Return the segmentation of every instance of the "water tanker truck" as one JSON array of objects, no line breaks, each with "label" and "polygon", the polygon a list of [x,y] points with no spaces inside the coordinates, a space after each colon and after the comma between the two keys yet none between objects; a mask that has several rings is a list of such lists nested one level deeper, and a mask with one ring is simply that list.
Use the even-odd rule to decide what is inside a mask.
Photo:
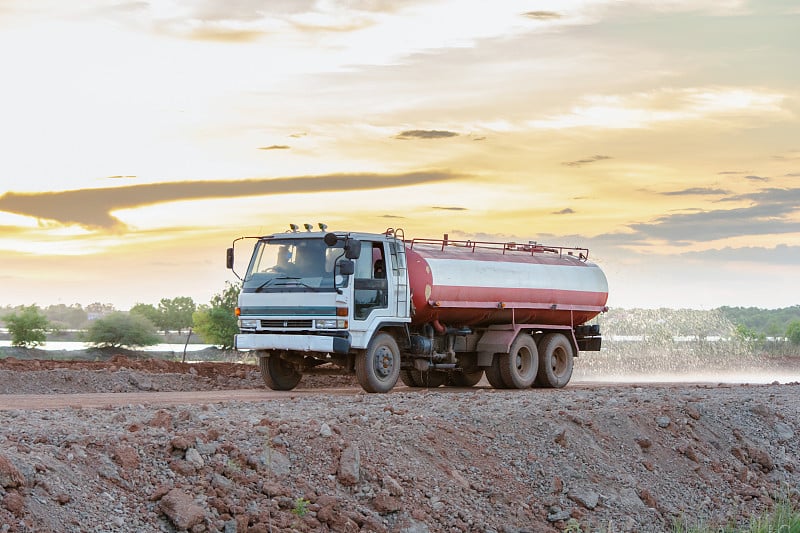
[{"label": "water tanker truck", "polygon": [[[227,252],[227,265],[243,281],[236,311],[240,333],[235,338],[235,349],[252,351],[258,358],[263,381],[273,390],[292,390],[306,373],[354,373],[365,392],[388,393],[399,379],[408,387],[473,386],[484,376],[493,388],[564,387],[572,377],[573,359],[582,351],[599,351],[602,342],[598,324],[586,324],[606,309],[608,291],[606,278],[598,266],[588,261],[588,249],[528,244],[450,240],[446,234],[442,239],[405,239],[402,229],[388,229],[384,233],[328,232],[322,223],[318,232],[307,223],[305,233],[294,226],[286,233],[236,239]],[[246,271],[240,276],[234,267],[235,247],[243,239],[256,240]]]}]

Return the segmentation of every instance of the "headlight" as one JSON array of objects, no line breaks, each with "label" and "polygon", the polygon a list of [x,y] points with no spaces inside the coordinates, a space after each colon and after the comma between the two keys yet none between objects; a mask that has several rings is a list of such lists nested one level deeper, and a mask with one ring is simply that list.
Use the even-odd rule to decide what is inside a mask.
[{"label": "headlight", "polygon": [[249,319],[243,319],[239,320],[239,325],[240,329],[256,329],[258,325],[259,320]]},{"label": "headlight", "polygon": [[315,329],[346,329],[348,325],[347,320],[337,319],[319,319],[315,321]]}]

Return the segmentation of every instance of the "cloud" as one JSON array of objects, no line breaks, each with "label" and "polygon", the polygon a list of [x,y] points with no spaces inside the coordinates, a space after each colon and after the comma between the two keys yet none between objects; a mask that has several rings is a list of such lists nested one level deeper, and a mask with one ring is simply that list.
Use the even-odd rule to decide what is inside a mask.
[{"label": "cloud", "polygon": [[531,127],[543,129],[589,128],[612,129],[639,129],[662,123],[706,120],[710,117],[750,117],[761,120],[768,115],[789,115],[783,105],[788,96],[780,93],[734,88],[702,88],[668,89],[625,95],[588,95],[568,112],[528,122]]},{"label": "cloud", "polygon": [[111,175],[113,176],[108,176],[107,179],[134,179],[138,176],[132,175]]},{"label": "cloud", "polygon": [[554,20],[562,18],[562,15],[556,12],[548,11],[531,11],[523,14],[524,17],[530,18],[536,20],[542,21],[547,20]]},{"label": "cloud", "polygon": [[437,210],[456,211],[465,211],[469,210],[467,208],[454,206],[453,207],[447,206],[431,206],[431,209]]},{"label": "cloud", "polygon": [[562,165],[573,167],[581,167],[581,166],[603,160],[612,159],[612,156],[602,155],[595,155],[587,158],[573,161],[563,162],[562,161]]},{"label": "cloud", "polygon": [[796,151],[790,151],[785,154],[776,155],[771,157],[773,160],[782,161],[793,161],[800,160],[800,151],[794,150]]},{"label": "cloud", "polygon": [[413,139],[436,139],[454,137],[459,135],[458,133],[450,131],[438,130],[406,130],[395,136],[396,139],[406,140]]},{"label": "cloud", "polygon": [[800,173],[787,173],[789,174],[785,174],[784,177],[800,177]]},{"label": "cloud", "polygon": [[296,133],[293,133],[288,136],[291,138],[301,138],[306,136],[308,134],[305,132],[300,132]]},{"label": "cloud", "polygon": [[408,218],[403,216],[384,214],[386,215],[383,215],[379,218],[392,219],[403,219]]},{"label": "cloud", "polygon": [[570,208],[566,208],[561,210],[553,212],[550,214],[557,215],[573,214],[576,212],[572,209]]},{"label": "cloud", "polygon": [[691,188],[675,191],[670,191],[659,193],[665,196],[680,196],[703,195],[724,195],[730,192],[723,189],[703,188],[697,187],[695,188]]},{"label": "cloud", "polygon": [[266,33],[256,30],[251,30],[220,27],[200,27],[192,30],[188,33],[188,37],[193,40],[218,42],[227,43],[244,43],[253,42],[258,40]]},{"label": "cloud", "polygon": [[768,182],[770,178],[751,174],[749,171],[723,171],[716,174],[721,175],[743,175],[744,179],[751,181]]},{"label": "cloud", "polygon": [[286,150],[290,149],[290,146],[286,145],[272,145],[268,146],[260,147],[257,149],[262,150]]},{"label": "cloud", "polygon": [[676,244],[684,244],[742,236],[795,233],[800,231],[800,222],[792,219],[800,212],[800,189],[785,189],[771,188],[752,193],[725,198],[723,201],[749,201],[753,204],[748,207],[678,214],[662,216],[649,223],[632,224],[628,226],[645,238],[666,240]]},{"label": "cloud", "polygon": [[270,195],[294,193],[310,193],[355,190],[369,190],[409,186],[450,180],[464,176],[444,171],[423,171],[401,174],[341,174],[270,179],[191,181],[130,185],[120,187],[32,193],[22,193],[8,192],[0,197],[0,210],[17,214],[55,221],[64,225],[77,225],[92,229],[120,230],[125,229],[125,225],[111,214],[116,210],[176,201]]},{"label": "cloud", "polygon": [[765,263],[783,265],[795,265],[800,264],[800,246],[793,246],[782,244],[773,248],[759,247],[744,247],[736,248],[730,247],[694,252],[685,252],[679,255],[683,257],[722,262],[726,263],[737,262],[744,262]]}]

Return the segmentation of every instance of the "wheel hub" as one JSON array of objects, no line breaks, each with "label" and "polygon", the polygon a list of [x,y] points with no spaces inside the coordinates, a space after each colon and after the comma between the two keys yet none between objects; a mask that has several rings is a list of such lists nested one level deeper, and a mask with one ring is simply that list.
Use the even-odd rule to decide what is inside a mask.
[{"label": "wheel hub", "polygon": [[382,378],[385,378],[389,376],[394,366],[394,357],[390,349],[383,346],[376,354],[375,361],[375,369],[376,375]]}]

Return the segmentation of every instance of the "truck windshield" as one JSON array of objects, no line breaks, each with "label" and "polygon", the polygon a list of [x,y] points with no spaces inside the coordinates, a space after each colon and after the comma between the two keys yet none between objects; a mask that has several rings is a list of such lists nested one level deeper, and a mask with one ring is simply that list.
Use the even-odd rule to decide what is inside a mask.
[{"label": "truck windshield", "polygon": [[347,286],[348,276],[342,276],[334,268],[337,261],[343,259],[343,243],[338,243],[333,247],[329,247],[320,239],[303,238],[305,239],[287,238],[285,239],[259,240],[255,246],[244,280],[243,291],[248,292],[322,291],[334,291],[334,274],[336,274],[335,287]]}]

